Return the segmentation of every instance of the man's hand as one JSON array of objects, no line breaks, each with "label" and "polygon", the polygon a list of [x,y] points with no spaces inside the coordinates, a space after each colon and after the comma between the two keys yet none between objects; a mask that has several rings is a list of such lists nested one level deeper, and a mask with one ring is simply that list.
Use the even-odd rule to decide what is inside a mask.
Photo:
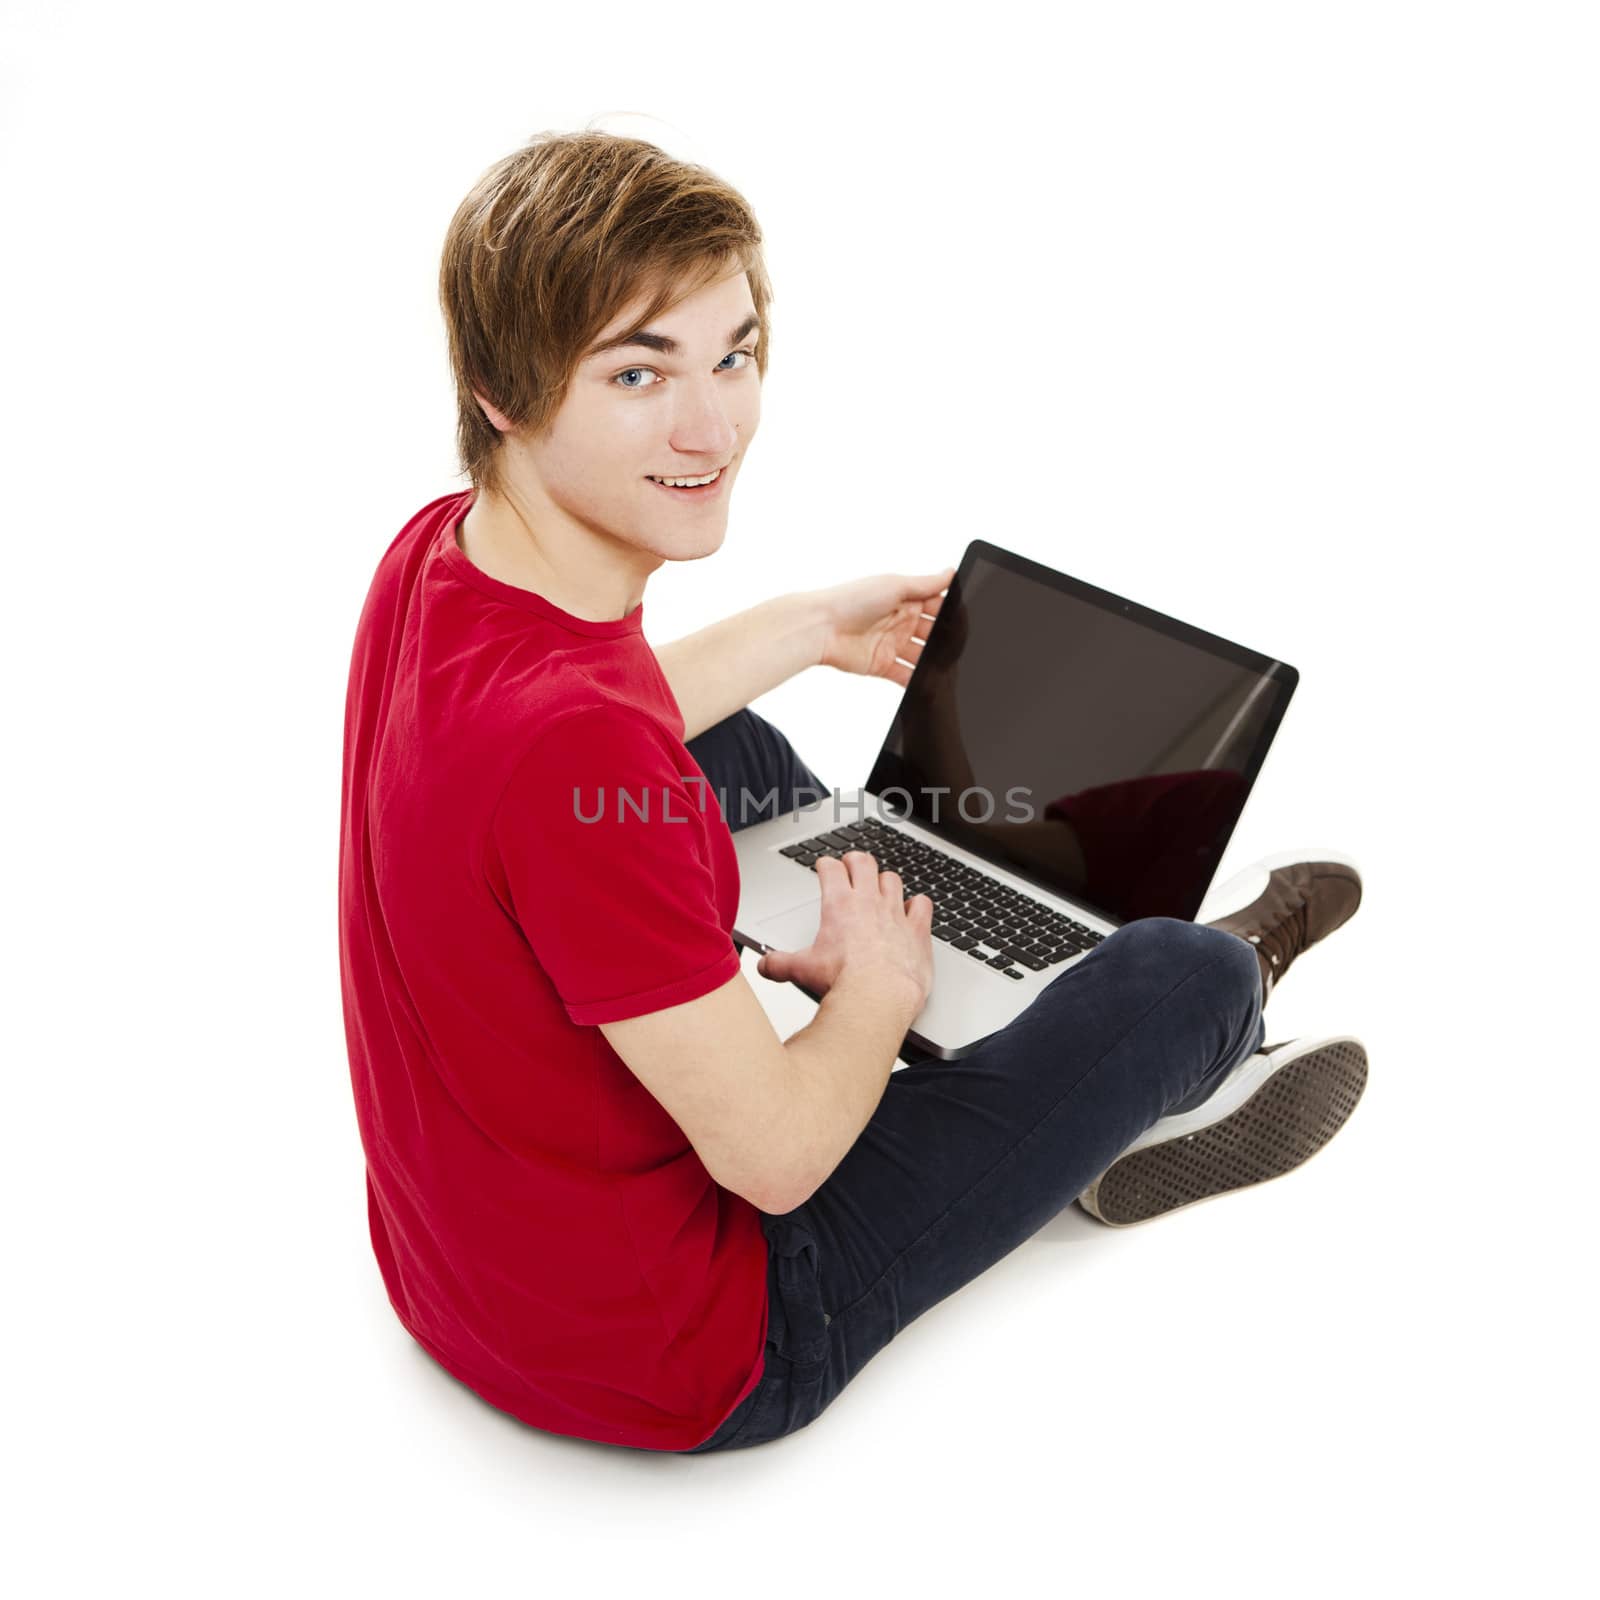
[{"label": "man's hand", "polygon": [[823,610],[826,628],[820,664],[851,673],[883,677],[905,687],[922,650],[923,641],[956,569],[952,567],[924,577],[887,574],[859,579],[812,594]]},{"label": "man's hand", "polygon": [[925,893],[903,898],[903,879],[892,870],[880,873],[871,852],[851,850],[840,859],[822,855],[815,864],[821,891],[821,921],[812,945],[801,951],[768,950],[758,961],[759,974],[775,981],[795,981],[818,996],[825,995],[846,969],[858,966],[877,975],[884,985],[904,983],[922,1009],[933,982],[932,922],[933,902]]}]

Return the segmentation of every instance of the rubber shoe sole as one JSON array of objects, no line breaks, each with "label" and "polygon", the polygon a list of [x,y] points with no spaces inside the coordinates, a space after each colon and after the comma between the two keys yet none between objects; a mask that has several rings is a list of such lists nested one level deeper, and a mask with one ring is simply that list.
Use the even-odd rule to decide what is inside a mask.
[{"label": "rubber shoe sole", "polygon": [[1331,1140],[1352,1114],[1367,1084],[1368,1062],[1364,1046],[1351,1035],[1292,1041],[1248,1057],[1205,1101],[1187,1113],[1161,1118],[1077,1198],[1084,1211],[1110,1226],[1128,1226],[1200,1201],[1276,1178],[1301,1165]]}]

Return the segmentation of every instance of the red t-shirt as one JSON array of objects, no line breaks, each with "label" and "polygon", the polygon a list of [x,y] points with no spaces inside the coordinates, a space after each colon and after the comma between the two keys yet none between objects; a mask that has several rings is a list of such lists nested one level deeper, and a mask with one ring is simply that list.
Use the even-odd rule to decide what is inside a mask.
[{"label": "red t-shirt", "polygon": [[767,1246],[756,1207],[715,1183],[683,1133],[594,1026],[682,1003],[723,986],[740,968],[731,930],[739,893],[735,850],[715,792],[682,742],[685,722],[642,630],[642,603],[621,620],[586,621],[474,567],[455,541],[472,490],[434,500],[407,523],[380,561],[356,630],[346,706],[340,858],[340,961],[349,1061],[366,1167],[370,1235],[388,1294],[405,1328],[443,1368],[495,1406],[545,1431],[670,1451],[704,1442],[761,1379],[767,1324]]}]

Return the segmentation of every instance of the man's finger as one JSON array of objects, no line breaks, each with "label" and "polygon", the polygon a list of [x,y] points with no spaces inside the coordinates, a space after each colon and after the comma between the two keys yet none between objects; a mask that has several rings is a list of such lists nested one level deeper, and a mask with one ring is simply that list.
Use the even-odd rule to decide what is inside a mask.
[{"label": "man's finger", "polygon": [[844,861],[853,887],[871,882],[877,871],[876,860],[868,850],[851,850],[845,852]]}]

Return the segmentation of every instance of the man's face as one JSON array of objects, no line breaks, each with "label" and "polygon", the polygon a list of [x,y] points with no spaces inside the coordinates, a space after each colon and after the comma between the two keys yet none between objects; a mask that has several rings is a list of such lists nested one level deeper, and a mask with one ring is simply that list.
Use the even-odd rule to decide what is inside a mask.
[{"label": "man's face", "polygon": [[[723,542],[733,482],[760,420],[760,378],[754,358],[758,332],[749,284],[742,269],[696,292],[659,316],[641,333],[636,317],[646,302],[639,298],[601,332],[596,345],[637,333],[643,340],[585,356],[547,435],[524,442],[525,455],[552,506],[591,531],[670,560],[694,559],[713,553]],[[651,476],[702,478],[719,468],[721,473],[707,488],[666,487]]]}]

